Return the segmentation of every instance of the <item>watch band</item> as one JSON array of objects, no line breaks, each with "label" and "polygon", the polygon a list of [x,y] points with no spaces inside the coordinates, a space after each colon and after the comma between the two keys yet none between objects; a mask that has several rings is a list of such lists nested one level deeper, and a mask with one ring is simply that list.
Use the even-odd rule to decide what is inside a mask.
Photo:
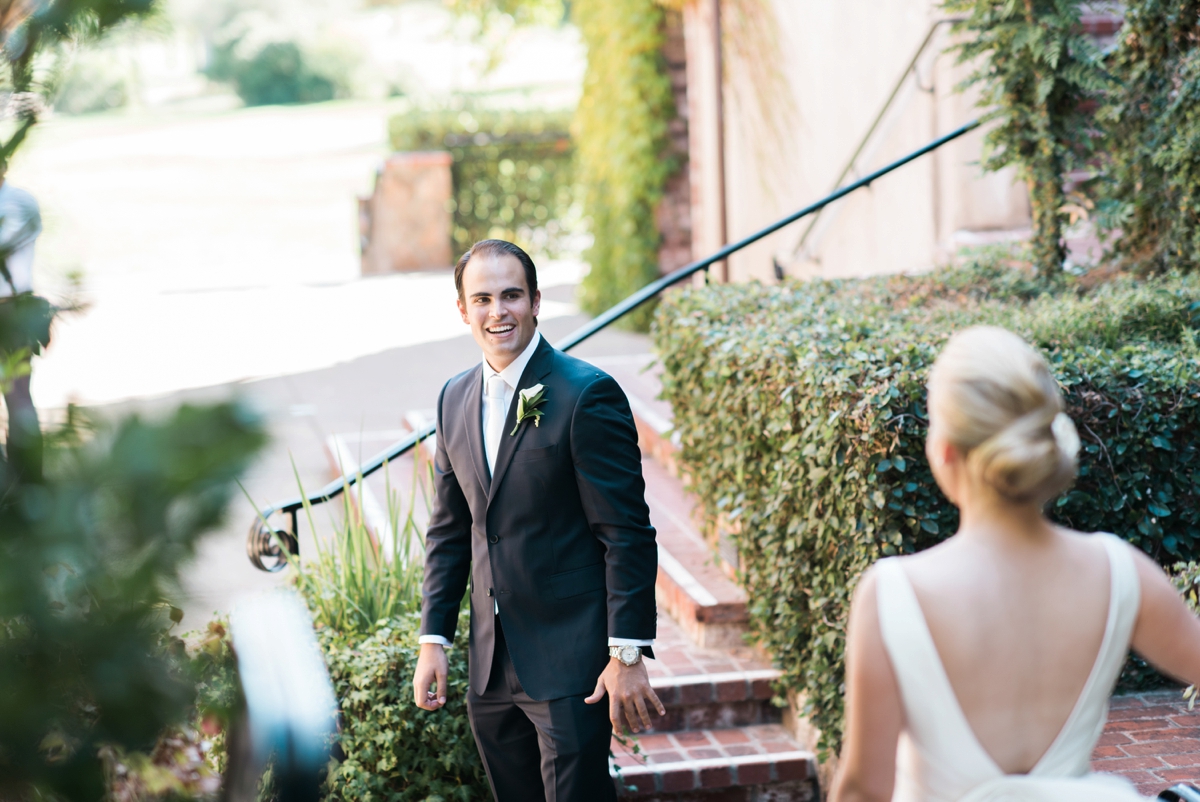
[{"label": "watch band", "polygon": [[609,651],[610,657],[618,660],[624,665],[628,667],[635,665],[641,660],[642,654],[642,647],[631,645],[615,645],[609,647]]}]

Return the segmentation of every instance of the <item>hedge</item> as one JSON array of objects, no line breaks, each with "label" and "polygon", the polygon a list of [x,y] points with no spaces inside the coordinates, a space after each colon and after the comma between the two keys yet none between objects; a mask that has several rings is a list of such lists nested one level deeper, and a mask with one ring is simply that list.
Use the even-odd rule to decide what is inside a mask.
[{"label": "hedge", "polygon": [[577,211],[573,161],[574,152],[569,136],[570,112],[463,109],[408,112],[394,116],[388,125],[393,150],[447,150],[452,154],[453,210],[452,243],[455,253],[462,253],[476,241],[492,237],[506,239],[554,257],[569,248],[568,238],[574,233]]},{"label": "hedge", "polygon": [[1200,558],[1200,467],[1195,446],[1200,432],[1200,383],[1196,378],[1195,316],[1200,308],[1200,281],[1170,275],[1140,284],[1126,278],[1088,289],[1070,275],[1039,281],[1023,271],[986,262],[928,275],[765,287],[755,284],[686,289],[669,296],[657,316],[654,335],[664,368],[663,397],[672,404],[682,463],[710,530],[728,531],[739,549],[739,574],[749,596],[752,635],[778,659],[785,689],[803,692],[811,721],[822,731],[822,748],[838,748],[842,729],[843,653],[848,603],[860,574],[880,557],[920,550],[948,537],[957,527],[957,511],[938,492],[923,453],[926,419],[924,383],[927,369],[951,331],[976,322],[1003,325],[1032,340],[1051,360],[1084,443],[1078,482],[1051,505],[1053,519],[1083,531],[1112,530],[1166,565]]},{"label": "hedge", "polygon": [[[465,643],[446,652],[449,659],[449,690],[447,706],[434,713],[417,708],[412,701],[412,674],[418,654],[419,613],[380,622],[370,636],[344,636],[327,629],[318,632],[341,711],[342,725],[339,741],[343,758],[330,771],[326,798],[333,800],[370,800],[374,802],[412,802],[435,799],[463,801],[491,799],[486,778],[467,718],[468,665]],[[468,630],[465,611],[459,632]]]}]

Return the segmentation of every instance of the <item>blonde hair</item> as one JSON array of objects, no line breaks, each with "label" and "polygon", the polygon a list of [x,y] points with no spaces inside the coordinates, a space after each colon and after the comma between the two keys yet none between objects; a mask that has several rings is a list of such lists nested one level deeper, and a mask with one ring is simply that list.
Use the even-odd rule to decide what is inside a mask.
[{"label": "blonde hair", "polygon": [[969,472],[1004,497],[1014,501],[1047,501],[1070,486],[1076,475],[1079,440],[1073,421],[1065,414],[1058,385],[1043,357],[1018,336],[1000,327],[978,326],[954,334],[933,365],[929,381],[930,427],[965,454]]}]

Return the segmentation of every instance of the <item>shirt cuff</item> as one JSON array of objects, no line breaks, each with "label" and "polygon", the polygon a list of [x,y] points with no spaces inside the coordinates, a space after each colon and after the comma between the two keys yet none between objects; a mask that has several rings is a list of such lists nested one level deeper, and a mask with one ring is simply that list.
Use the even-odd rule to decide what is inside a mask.
[{"label": "shirt cuff", "polygon": [[629,639],[609,637],[608,642],[608,646],[627,646],[652,647],[655,640]]},{"label": "shirt cuff", "polygon": [[418,640],[418,644],[432,643],[441,645],[448,648],[452,645],[451,642],[444,637],[439,635],[421,635]]}]

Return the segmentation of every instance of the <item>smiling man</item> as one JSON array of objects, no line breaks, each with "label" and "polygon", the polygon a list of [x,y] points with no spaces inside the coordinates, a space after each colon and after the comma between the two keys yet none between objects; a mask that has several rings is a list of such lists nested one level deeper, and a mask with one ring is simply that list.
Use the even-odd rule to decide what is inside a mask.
[{"label": "smiling man", "polygon": [[469,686],[467,703],[471,724],[497,802],[614,800],[616,791],[608,773],[609,732],[626,724],[636,732],[651,726],[650,712],[665,713],[649,684],[642,656],[650,657],[656,626],[654,589],[658,551],[646,504],[636,430],[626,396],[610,376],[553,348],[536,330],[540,300],[534,264],[524,251],[509,242],[485,239],[466,251],[454,270],[459,310],[484,354],[481,364],[449,380],[439,399],[435,467],[437,502],[427,533],[420,653],[414,678],[415,703],[432,711],[446,704],[448,669],[444,649],[454,639],[460,601],[470,587]]}]

